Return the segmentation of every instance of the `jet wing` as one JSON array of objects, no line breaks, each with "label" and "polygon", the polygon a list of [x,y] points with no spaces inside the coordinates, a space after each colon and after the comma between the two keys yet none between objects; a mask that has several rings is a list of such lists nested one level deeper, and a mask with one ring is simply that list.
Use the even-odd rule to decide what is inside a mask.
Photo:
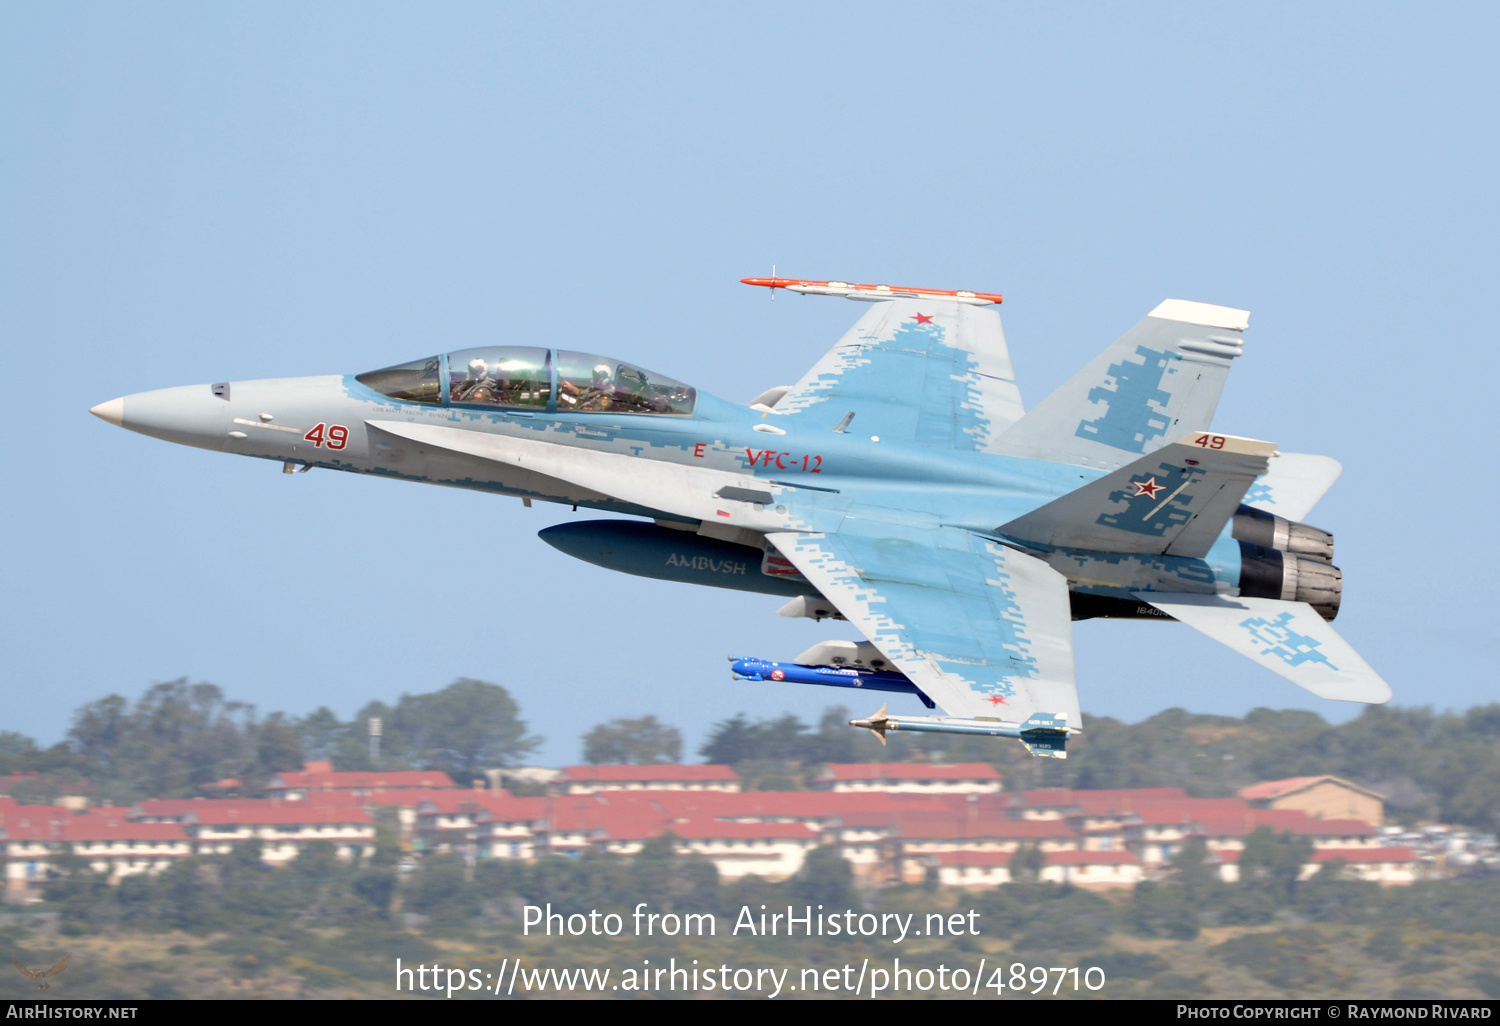
[{"label": "jet wing", "polygon": [[778,550],[896,666],[950,715],[1022,723],[1036,713],[1065,714],[1067,724],[1080,724],[1071,639],[1071,621],[1066,579],[1041,561],[959,529],[845,518],[836,534],[771,533],[768,537]]},{"label": "jet wing", "polygon": [[792,414],[815,426],[959,450],[992,452],[998,436],[1024,414],[997,308],[950,300],[930,298],[900,298],[875,302],[839,342],[775,403],[774,414]]},{"label": "jet wing", "polygon": [[1256,598],[1136,591],[1134,596],[1195,628],[1281,676],[1323,698],[1380,704],[1393,696],[1390,687],[1308,603]]}]

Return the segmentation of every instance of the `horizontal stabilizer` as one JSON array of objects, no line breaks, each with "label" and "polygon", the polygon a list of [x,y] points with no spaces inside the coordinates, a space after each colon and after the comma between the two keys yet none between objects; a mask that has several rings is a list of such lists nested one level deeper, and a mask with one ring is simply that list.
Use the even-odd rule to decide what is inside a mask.
[{"label": "horizontal stabilizer", "polygon": [[1268,470],[1248,491],[1244,500],[1245,504],[1293,522],[1302,521],[1341,475],[1343,467],[1337,460],[1327,456],[1296,453],[1279,453],[1270,463]]},{"label": "horizontal stabilizer", "polygon": [[1275,444],[1213,433],[1193,433],[998,528],[999,533],[1023,542],[1115,553],[1154,553],[1196,558],[1206,555],[1257,476],[1265,471]]},{"label": "horizontal stabilizer", "polygon": [[1321,698],[1379,704],[1388,701],[1393,694],[1389,686],[1309,604],[1271,599],[1136,591],[1135,597],[1184,622]]},{"label": "horizontal stabilizer", "polygon": [[1166,300],[1071,379],[1004,432],[988,450],[1022,457],[1112,470],[1157,449],[1186,431],[1208,430],[1232,361],[1242,353],[1242,333],[1249,323],[1247,311],[1180,300]]}]

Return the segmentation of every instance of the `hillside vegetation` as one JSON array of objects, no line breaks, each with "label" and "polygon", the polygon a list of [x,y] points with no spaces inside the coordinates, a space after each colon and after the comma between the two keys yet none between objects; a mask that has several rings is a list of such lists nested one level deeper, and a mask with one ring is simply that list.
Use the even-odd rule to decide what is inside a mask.
[{"label": "hillside vegetation", "polygon": [[[1202,850],[1183,851],[1169,880],[1107,895],[1026,881],[975,893],[910,886],[867,895],[854,890],[849,866],[828,848],[812,853],[801,873],[785,883],[721,883],[709,862],[671,856],[669,844],[654,842],[633,860],[608,855],[466,865],[458,857],[434,857],[409,874],[398,873],[389,843],[364,863],[343,863],[328,846],[314,845],[285,868],[268,868],[250,845],[227,856],[184,860],[156,878],[131,877],[114,887],[78,864],[63,866],[45,893],[55,933],[0,925],[0,942],[30,965],[46,965],[72,950],[75,966],[56,979],[53,997],[394,997],[395,961],[490,971],[519,956],[532,968],[625,968],[697,959],[703,964],[790,969],[886,964],[898,956],[909,969],[1007,965],[1101,967],[1107,976],[1104,990],[1073,997],[1500,997],[1500,878],[1424,882],[1394,889],[1343,879],[1336,864],[1298,884],[1296,839],[1263,834],[1242,861],[1244,883],[1222,884],[1201,865]],[[909,938],[899,946],[878,938],[729,936],[740,907],[788,906],[880,912],[978,911],[979,936]],[[638,901],[657,912],[716,913],[720,929],[710,938],[522,936],[523,907],[550,903],[560,912],[618,912],[627,923]],[[19,974],[0,974],[0,999],[36,996]]]},{"label": "hillside vegetation", "polygon": [[[1195,714],[1172,708],[1135,724],[1084,714],[1083,734],[1070,741],[1068,760],[1033,759],[1017,744],[989,738],[890,734],[888,746],[847,725],[849,709],[830,706],[814,728],[789,715],[755,721],[741,713],[719,722],[698,749],[704,761],[734,765],[754,788],[805,788],[823,762],[989,761],[1005,775],[1007,789],[1056,786],[1079,788],[1182,787],[1195,797],[1224,797],[1260,780],[1333,773],[1387,794],[1387,814],[1402,821],[1437,820],[1493,831],[1500,828],[1500,703],[1454,713],[1423,708],[1370,706],[1348,723],[1332,725],[1311,711],[1256,709],[1243,718]],[[517,703],[504,686],[464,679],[434,693],[402,695],[396,703],[367,702],[349,722],[325,707],[300,717],[278,712],[262,715],[250,704],[228,699],[217,686],[182,681],[155,685],[134,702],[113,694],[77,709],[66,740],[45,748],[21,734],[0,731],[0,774],[35,773],[35,777],[9,783],[10,793],[22,801],[43,802],[65,793],[83,793],[121,805],[137,800],[223,793],[254,794],[275,772],[299,769],[305,760],[328,760],[342,770],[419,768],[445,771],[464,786],[487,769],[521,764],[541,742],[529,734]],[[586,761],[659,762],[681,757],[681,732],[650,715],[595,726],[579,740]],[[365,726],[373,716],[384,721],[379,763],[372,762]],[[215,786],[227,778],[239,781],[232,793]]]}]

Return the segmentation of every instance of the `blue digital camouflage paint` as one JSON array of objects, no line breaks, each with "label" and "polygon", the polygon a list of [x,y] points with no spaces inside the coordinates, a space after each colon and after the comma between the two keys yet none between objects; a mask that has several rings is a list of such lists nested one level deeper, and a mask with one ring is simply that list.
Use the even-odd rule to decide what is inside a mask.
[{"label": "blue digital camouflage paint", "polygon": [[[1203,471],[1191,467],[1181,468],[1162,463],[1156,473],[1131,482],[1131,488],[1109,493],[1112,501],[1130,503],[1126,511],[1101,515],[1096,522],[1101,525],[1144,535],[1162,536],[1171,528],[1183,525],[1193,516],[1194,511],[1188,508],[1193,500],[1192,494],[1183,494],[1194,480],[1203,476]],[[1136,513],[1141,506],[1147,511],[1143,514]]]},{"label": "blue digital camouflage paint", "polygon": [[1338,670],[1319,649],[1321,642],[1317,639],[1291,630],[1292,613],[1287,612],[1270,619],[1251,617],[1240,623],[1259,646],[1263,644],[1262,653],[1280,658],[1293,668],[1308,662],[1320,663],[1332,670]]},{"label": "blue digital camouflage paint", "polygon": [[1087,396],[1091,401],[1104,403],[1106,407],[1102,415],[1080,423],[1075,433],[1080,437],[1092,439],[1122,450],[1143,453],[1150,442],[1163,436],[1172,421],[1164,411],[1172,396],[1160,386],[1171,358],[1165,353],[1138,346],[1135,353],[1142,361],[1128,360],[1109,366],[1110,382],[1091,389]]}]

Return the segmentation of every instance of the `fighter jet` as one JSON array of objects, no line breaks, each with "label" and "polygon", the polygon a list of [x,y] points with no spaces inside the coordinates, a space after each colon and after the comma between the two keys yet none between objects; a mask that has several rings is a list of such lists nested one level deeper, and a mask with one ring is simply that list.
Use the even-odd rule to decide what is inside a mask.
[{"label": "fighter jet", "polygon": [[1242,352],[1248,312],[1199,302],[1165,300],[1059,389],[1028,412],[1021,402],[994,294],[773,277],[746,284],[866,303],[858,322],[798,381],[736,404],[614,357],[564,349],[495,344],[435,355],[364,373],[191,385],[125,396],[92,408],[106,422],[169,441],[280,462],[289,474],[320,467],[472,489],[615,513],[616,517],[548,527],[540,537],[570,555],[626,573],[784,596],[781,615],[847,619],[867,641],[830,641],[787,661],[736,659],[737,676],[905,693],[945,715],[876,714],[850,723],[876,731],[907,730],[1016,737],[1034,754],[1061,757],[1081,725],[1072,652],[1072,621],[1096,616],[1179,620],[1323,698],[1372,703],[1388,701],[1391,689],[1331,627],[1343,586],[1329,533],[1301,522],[1342,471],[1333,458],[1279,451],[1274,443],[1217,432],[1210,424],[1229,369]]}]

